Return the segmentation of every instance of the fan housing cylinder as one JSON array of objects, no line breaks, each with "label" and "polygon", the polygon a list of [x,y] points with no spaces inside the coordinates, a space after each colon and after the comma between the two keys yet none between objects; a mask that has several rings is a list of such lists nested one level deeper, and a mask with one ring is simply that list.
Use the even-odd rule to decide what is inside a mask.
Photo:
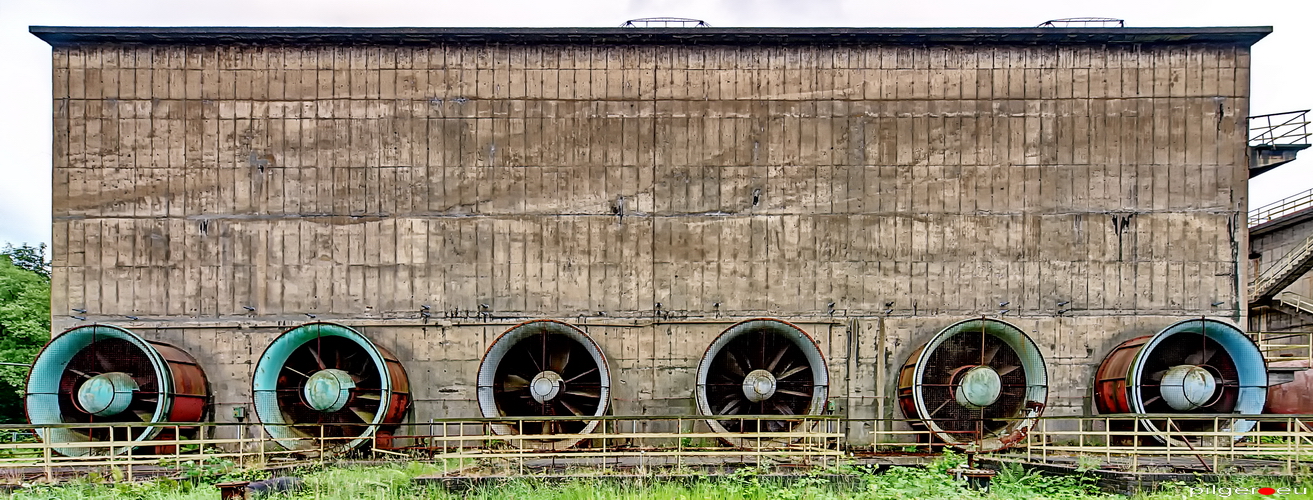
[{"label": "fan housing cylinder", "polygon": [[[821,414],[825,409],[828,396],[828,368],[818,344],[807,332],[788,322],[767,318],[744,320],[727,328],[709,345],[698,366],[695,400],[699,411],[704,416],[760,415],[799,416]],[[722,433],[757,432],[777,432],[789,430],[790,423],[786,420],[768,420],[746,419],[741,420],[709,419],[705,421],[713,431]],[[752,444],[731,438],[725,438],[732,445]]]},{"label": "fan housing cylinder", "polygon": [[362,446],[377,435],[379,443],[390,443],[390,433],[403,421],[411,403],[408,375],[397,357],[353,328],[338,324],[317,322],[305,324],[284,332],[267,347],[257,363],[252,384],[255,414],[268,434],[281,446],[290,450],[307,450],[323,447],[335,453]]},{"label": "fan housing cylinder", "polygon": [[994,451],[1008,447],[1022,439],[1042,412],[1047,402],[1047,368],[1037,345],[1017,327],[999,320],[983,318],[960,321],[942,330],[910,355],[900,371],[898,386],[898,404],[915,429],[928,430],[938,440],[960,449],[975,452]]},{"label": "fan housing cylinder", "polygon": [[[488,348],[480,365],[477,377],[477,398],[482,415],[486,417],[596,417],[605,415],[609,407],[611,380],[607,359],[598,345],[582,330],[566,323],[552,320],[535,320],[519,324],[502,333]],[[498,435],[535,434],[546,435],[536,445],[544,448],[563,449],[575,445],[581,438],[552,439],[551,434],[588,434],[599,425],[600,420],[580,419],[527,420],[514,423],[495,423],[491,427]]]},{"label": "fan housing cylinder", "polygon": [[89,423],[133,423],[198,422],[204,418],[209,404],[209,387],[203,370],[195,359],[183,350],[165,343],[146,340],[126,329],[108,325],[86,325],[69,329],[56,336],[38,353],[26,382],[25,407],[28,419],[41,440],[57,444],[52,450],[66,456],[124,453],[132,446],[105,448],[57,445],[106,441],[139,442],[151,440],[163,433],[164,427],[150,426],[105,428],[39,427],[43,425]]},{"label": "fan housing cylinder", "polygon": [[[1201,318],[1176,322],[1154,335],[1138,337],[1122,342],[1108,354],[1097,369],[1094,382],[1094,399],[1097,410],[1103,414],[1134,413],[1138,414],[1183,413],[1252,415],[1262,413],[1267,393],[1267,366],[1257,345],[1238,327],[1220,320]],[[1179,437],[1192,439],[1192,433],[1212,433],[1213,420],[1205,421],[1173,420],[1171,429],[1165,428],[1165,421],[1146,420],[1141,422],[1158,441],[1186,445]],[[1238,419],[1219,431],[1234,433],[1237,440],[1257,423],[1253,420]]]}]

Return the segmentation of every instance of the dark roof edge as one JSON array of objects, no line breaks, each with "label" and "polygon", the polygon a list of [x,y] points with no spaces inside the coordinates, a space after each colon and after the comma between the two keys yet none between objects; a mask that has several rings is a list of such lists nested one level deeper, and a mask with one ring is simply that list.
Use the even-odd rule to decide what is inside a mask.
[{"label": "dark roof edge", "polygon": [[377,44],[420,45],[437,43],[580,44],[596,43],[619,44],[825,44],[829,45],[950,43],[957,44],[1216,43],[1252,45],[1272,31],[1271,26],[1229,27],[1108,28],[448,28],[414,27],[378,28],[315,27],[108,27],[30,26],[30,32],[55,47],[94,44]]}]

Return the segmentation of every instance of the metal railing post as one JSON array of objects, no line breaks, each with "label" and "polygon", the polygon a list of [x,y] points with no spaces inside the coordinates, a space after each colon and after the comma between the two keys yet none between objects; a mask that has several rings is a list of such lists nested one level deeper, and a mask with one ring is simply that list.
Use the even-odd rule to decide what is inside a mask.
[{"label": "metal railing post", "polygon": [[[133,482],[134,478],[133,469],[133,458],[134,446],[132,446],[132,431],[133,427],[130,425],[125,428],[125,434],[129,441],[129,443],[125,450],[126,460],[126,477],[128,482]],[[112,433],[112,427],[111,429],[111,435]]]},{"label": "metal railing post", "polygon": [[51,438],[52,436],[49,428],[46,428],[43,439],[41,439],[43,448],[43,466],[46,480],[49,484],[54,482],[52,467],[52,455]]},{"label": "metal railing post", "polygon": [[[267,465],[268,462],[265,456],[265,448],[266,442],[262,432],[260,432],[259,427],[254,428],[257,430],[256,435],[258,446],[260,462],[263,464]],[[243,423],[242,426],[248,425]]]}]

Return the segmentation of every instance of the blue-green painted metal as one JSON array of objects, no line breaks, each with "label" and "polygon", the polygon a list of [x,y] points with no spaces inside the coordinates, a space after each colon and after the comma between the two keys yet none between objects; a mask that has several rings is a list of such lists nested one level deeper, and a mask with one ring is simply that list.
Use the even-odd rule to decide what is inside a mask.
[{"label": "blue-green painted metal", "polygon": [[[339,337],[350,340],[361,347],[370,357],[379,373],[382,401],[388,401],[392,393],[391,379],[386,370],[388,366],[378,348],[366,337],[350,327],[329,323],[309,323],[292,329],[282,334],[265,350],[257,364],[253,379],[254,408],[257,417],[269,435],[284,448],[291,450],[305,450],[318,447],[312,439],[318,437],[296,429],[293,425],[305,423],[292,421],[281,409],[277,397],[279,374],[291,355],[303,345],[322,337]],[[346,442],[332,442],[327,445],[333,448],[355,448],[369,440],[383,422],[386,412],[380,409],[368,424],[367,430],[357,438]]]},{"label": "blue-green painted metal", "polygon": [[314,373],[309,377],[303,390],[303,396],[310,407],[322,412],[334,412],[343,408],[351,397],[351,390],[355,388],[355,382],[349,374],[339,369],[325,369]]},{"label": "blue-green painted metal", "polygon": [[[108,339],[120,339],[139,349],[150,361],[161,393],[149,422],[162,422],[167,420],[172,400],[166,392],[173,386],[172,375],[165,361],[150,344],[128,330],[108,325],[87,325],[68,330],[54,337],[39,353],[29,374],[25,402],[29,422],[37,426],[36,432],[43,441],[54,443],[84,443],[93,441],[84,431],[71,428],[40,428],[45,424],[76,423],[65,419],[59,403],[61,378],[73,357],[96,341]],[[104,452],[105,448],[55,446],[54,451],[66,456],[80,456]],[[142,430],[132,441],[145,441],[153,438],[160,432],[160,428],[152,426]],[[124,453],[129,447],[121,447],[110,450],[112,454]]]},{"label": "blue-green painted metal", "polygon": [[986,407],[997,401],[1002,391],[1002,381],[997,371],[988,366],[976,366],[968,370],[963,374],[955,391],[955,399],[964,406],[977,409]]},{"label": "blue-green painted metal", "polygon": [[126,410],[131,403],[135,392],[140,389],[139,384],[128,374],[121,372],[108,372],[91,377],[77,389],[77,398],[81,407],[89,413],[98,416],[110,416],[119,414]]}]

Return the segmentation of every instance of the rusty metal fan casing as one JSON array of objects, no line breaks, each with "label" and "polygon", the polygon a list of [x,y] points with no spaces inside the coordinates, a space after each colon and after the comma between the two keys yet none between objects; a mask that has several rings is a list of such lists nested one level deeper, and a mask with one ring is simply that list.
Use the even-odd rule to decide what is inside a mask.
[{"label": "rusty metal fan casing", "polygon": [[[743,321],[726,329],[709,345],[699,364],[695,392],[696,403],[700,414],[707,416],[760,415],[800,416],[821,414],[825,409],[828,398],[829,373],[823,354],[815,341],[807,332],[790,323],[774,319],[763,318]],[[789,420],[746,418],[742,419],[709,419],[705,421],[713,431],[723,433],[788,431],[792,425]],[[734,439],[725,439],[733,445],[752,444]]]},{"label": "rusty metal fan casing", "polygon": [[253,380],[255,414],[269,435],[283,447],[292,450],[326,449],[337,453],[358,447],[377,437],[381,447],[390,442],[390,432],[402,422],[412,403],[407,373],[395,356],[351,327],[329,323],[309,323],[284,332],[267,347],[257,364]]},{"label": "rusty metal fan casing", "polygon": [[[1249,415],[1262,413],[1267,393],[1267,366],[1257,345],[1236,326],[1218,320],[1201,318],[1176,322],[1154,335],[1134,338],[1121,343],[1108,354],[1097,369],[1094,382],[1094,403],[1101,414],[1139,413],[1222,414]],[[1189,438],[1192,433],[1214,432],[1212,419],[1198,420],[1173,420],[1169,429],[1165,421],[1142,420],[1141,424],[1159,441],[1183,446],[1187,444],[1177,437]],[[1235,433],[1236,439],[1255,425],[1253,420],[1238,419],[1219,431]]]},{"label": "rusty metal fan casing", "polygon": [[[1264,413],[1279,414],[1313,415],[1313,363],[1309,359],[1291,361],[1276,361],[1269,363],[1270,367],[1301,368],[1305,370],[1293,372],[1293,380],[1288,383],[1271,386],[1268,390]],[[1306,425],[1313,425],[1313,420],[1305,420]]]},{"label": "rusty metal fan casing", "polygon": [[961,321],[944,329],[910,355],[900,371],[898,385],[898,403],[905,417],[915,420],[912,427],[930,431],[940,441],[965,451],[986,452],[1007,448],[1023,438],[1045,407],[1048,393],[1046,365],[1036,344],[1018,328],[1006,322],[982,318]]},{"label": "rusty metal fan casing", "polygon": [[[33,425],[82,423],[129,423],[200,422],[208,410],[209,392],[205,374],[195,359],[182,350],[165,343],[145,340],[125,329],[107,325],[89,325],[70,329],[54,337],[39,353],[28,376],[25,400],[28,419]],[[56,452],[68,456],[126,452],[129,446],[109,449],[76,445],[82,443],[110,441],[129,442],[151,440],[166,428],[154,426],[102,428],[37,427],[37,435],[45,442],[70,444],[52,447]]]},{"label": "rusty metal fan casing", "polygon": [[[477,378],[477,395],[480,409],[484,417],[595,417],[605,415],[609,407],[611,380],[606,357],[596,343],[583,331],[566,323],[550,320],[536,320],[519,324],[500,335],[489,347],[480,365]],[[514,423],[496,423],[491,426],[496,433],[502,435],[529,434],[586,434],[592,432],[601,421],[584,419],[521,420]],[[579,442],[578,438],[554,439],[546,437],[537,442],[537,446],[554,449],[568,448]]]}]

